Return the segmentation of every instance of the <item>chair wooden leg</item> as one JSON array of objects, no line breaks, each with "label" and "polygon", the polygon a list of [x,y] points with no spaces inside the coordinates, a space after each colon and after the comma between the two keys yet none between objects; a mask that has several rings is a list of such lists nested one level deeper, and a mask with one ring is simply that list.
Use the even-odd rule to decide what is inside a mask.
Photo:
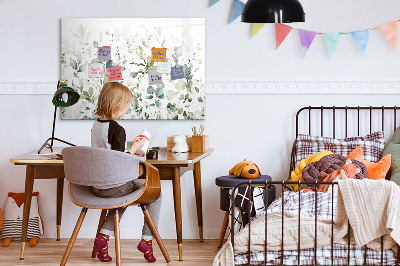
[{"label": "chair wooden leg", "polygon": [[167,251],[164,245],[156,227],[152,219],[150,214],[145,205],[140,205],[140,207],[141,207],[145,217],[145,219],[151,230],[153,235],[155,238],[164,257],[167,263],[170,263],[171,261],[171,260]]},{"label": "chair wooden leg", "polygon": [[118,209],[115,209],[114,220],[114,225],[115,243],[116,261],[116,265],[119,266],[121,265],[121,254],[120,239],[120,235],[119,218],[119,214]]},{"label": "chair wooden leg", "polygon": [[229,211],[226,211],[225,214],[223,222],[221,229],[219,240],[217,246],[219,248],[221,248],[223,240],[224,240],[224,238],[228,224],[229,220]]},{"label": "chair wooden leg", "polygon": [[[97,238],[103,225],[105,221],[105,218],[107,213],[107,209],[103,209],[100,216],[98,227],[96,235],[96,236],[95,240]],[[96,258],[97,252],[97,251],[94,245],[93,244],[92,257],[92,258]]]},{"label": "chair wooden leg", "polygon": [[82,210],[77,222],[74,230],[71,237],[65,252],[61,262],[60,265],[63,266],[65,265],[71,252],[73,246],[78,234],[84,219],[87,212],[87,208],[82,208]]}]

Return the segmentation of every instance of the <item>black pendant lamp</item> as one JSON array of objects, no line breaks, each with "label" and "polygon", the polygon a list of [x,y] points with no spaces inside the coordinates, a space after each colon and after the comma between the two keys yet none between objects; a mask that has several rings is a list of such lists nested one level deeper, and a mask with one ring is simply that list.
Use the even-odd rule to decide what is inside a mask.
[{"label": "black pendant lamp", "polygon": [[305,14],[303,8],[301,4],[298,0],[249,0],[245,5],[243,10],[242,17],[241,21],[248,23],[282,23],[301,22],[305,22]]}]

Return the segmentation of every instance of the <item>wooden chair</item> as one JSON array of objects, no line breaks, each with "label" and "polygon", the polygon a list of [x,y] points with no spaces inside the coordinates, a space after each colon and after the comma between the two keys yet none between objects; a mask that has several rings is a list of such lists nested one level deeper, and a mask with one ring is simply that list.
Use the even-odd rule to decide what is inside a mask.
[{"label": "wooden chair", "polygon": [[[64,148],[62,152],[64,164],[65,179],[69,181],[69,196],[73,203],[81,207],[83,207],[63,257],[60,265],[65,265],[67,261],[84,219],[88,209],[102,209],[96,236],[97,237],[102,226],[105,220],[106,214],[108,209],[116,209],[114,220],[116,265],[121,265],[120,230],[118,208],[133,205],[139,205],[143,212],[146,221],[149,225],[167,263],[171,261],[166,249],[145,204],[151,203],[158,199],[161,192],[161,187],[159,173],[156,168],[137,157],[126,153],[101,148],[87,147],[77,147],[72,147]],[[134,175],[145,177],[145,180],[137,180],[145,182],[143,188],[135,191],[128,195],[116,198],[103,198],[95,196],[91,190],[91,186],[114,185],[129,181]],[[93,247],[92,257],[96,257],[96,251]],[[141,161],[139,171],[137,167],[138,160]]]}]

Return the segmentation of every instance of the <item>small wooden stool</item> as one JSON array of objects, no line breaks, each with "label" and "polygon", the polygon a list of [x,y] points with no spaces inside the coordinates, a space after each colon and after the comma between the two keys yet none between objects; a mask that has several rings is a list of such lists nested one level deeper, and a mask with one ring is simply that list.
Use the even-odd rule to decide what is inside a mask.
[{"label": "small wooden stool", "polygon": [[[231,175],[221,176],[216,178],[215,181],[216,185],[220,187],[220,209],[225,212],[224,220],[223,221],[219,239],[217,246],[219,248],[221,247],[223,242],[226,231],[228,225],[230,212],[230,200],[229,196],[230,194],[230,190],[234,188],[239,183],[248,181],[251,179],[246,179],[238,177]],[[271,186],[268,190],[267,206],[272,203],[275,199],[275,187]],[[273,181],[271,177],[267,175],[263,175],[251,180],[254,181],[261,181],[265,182],[266,180]]]}]

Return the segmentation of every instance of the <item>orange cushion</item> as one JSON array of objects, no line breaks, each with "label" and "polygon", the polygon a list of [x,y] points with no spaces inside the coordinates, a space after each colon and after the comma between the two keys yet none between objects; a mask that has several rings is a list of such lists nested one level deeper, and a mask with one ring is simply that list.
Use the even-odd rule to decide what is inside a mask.
[{"label": "orange cushion", "polygon": [[372,179],[376,180],[385,178],[387,173],[388,172],[391,165],[391,154],[388,154],[382,158],[379,162],[375,163],[367,161],[363,159],[363,151],[361,146],[359,146],[353,150],[348,156],[349,159],[355,159],[365,164],[367,168],[368,172],[368,179]]}]

